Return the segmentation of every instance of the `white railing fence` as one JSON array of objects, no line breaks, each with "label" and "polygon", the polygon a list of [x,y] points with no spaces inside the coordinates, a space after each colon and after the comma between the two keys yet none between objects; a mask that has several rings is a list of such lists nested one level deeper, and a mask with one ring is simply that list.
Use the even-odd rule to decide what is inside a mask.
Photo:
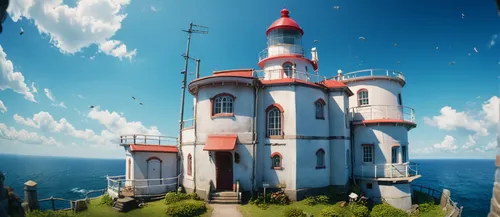
[{"label": "white railing fence", "polygon": [[158,145],[177,145],[178,141],[177,137],[168,136],[148,135],[137,134],[134,134],[130,135],[121,135],[120,138],[120,144],[139,144]]},{"label": "white railing fence", "polygon": [[403,164],[379,164],[365,165],[361,165],[359,172],[357,175],[362,178],[406,178],[418,175],[418,164],[405,163]]},{"label": "white railing fence", "polygon": [[326,80],[326,77],[320,75],[316,73],[310,73],[294,69],[289,70],[277,69],[272,69],[268,70],[255,70],[254,72],[254,76],[264,80],[271,80],[287,78],[293,78],[298,80],[302,80],[308,82],[320,82]]},{"label": "white railing fence", "polygon": [[360,70],[339,75],[341,76],[336,76],[329,79],[340,81],[357,78],[363,77],[374,76],[379,76],[396,77],[401,79],[405,82],[405,77],[403,73],[398,71],[383,69],[367,69],[363,70]]},{"label": "white railing fence", "polygon": [[178,187],[179,183],[179,176],[175,177],[156,179],[125,179],[125,176],[113,176],[115,177],[107,176],[108,186],[107,188],[110,195],[119,197],[121,195],[125,192],[134,196],[146,196],[162,194],[172,191],[176,191]]},{"label": "white railing fence", "polygon": [[349,110],[352,116],[352,121],[374,120],[379,119],[390,119],[401,120],[411,122],[415,122],[415,113],[413,108],[405,106],[391,105],[368,105],[364,106],[354,107]]}]

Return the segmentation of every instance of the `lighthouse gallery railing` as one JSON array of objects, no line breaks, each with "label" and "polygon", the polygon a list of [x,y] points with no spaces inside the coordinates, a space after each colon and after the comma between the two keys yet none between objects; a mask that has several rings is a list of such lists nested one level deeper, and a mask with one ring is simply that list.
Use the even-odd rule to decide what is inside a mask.
[{"label": "lighthouse gallery railing", "polygon": [[415,113],[413,108],[405,106],[393,105],[366,105],[350,108],[351,117],[354,122],[358,121],[371,120],[387,119],[396,120],[401,120],[414,123],[415,121]]},{"label": "lighthouse gallery railing", "polygon": [[355,173],[357,177],[364,178],[375,178],[373,179],[382,178],[406,178],[418,175],[418,165],[413,163],[408,162],[401,164],[375,164],[361,165],[359,170]]}]

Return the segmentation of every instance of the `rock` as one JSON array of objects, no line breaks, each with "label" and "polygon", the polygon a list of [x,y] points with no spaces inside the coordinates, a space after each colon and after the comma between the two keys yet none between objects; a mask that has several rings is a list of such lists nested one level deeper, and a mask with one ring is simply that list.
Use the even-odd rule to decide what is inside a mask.
[{"label": "rock", "polygon": [[342,201],[340,204],[340,207],[345,207],[347,203],[346,201]]}]

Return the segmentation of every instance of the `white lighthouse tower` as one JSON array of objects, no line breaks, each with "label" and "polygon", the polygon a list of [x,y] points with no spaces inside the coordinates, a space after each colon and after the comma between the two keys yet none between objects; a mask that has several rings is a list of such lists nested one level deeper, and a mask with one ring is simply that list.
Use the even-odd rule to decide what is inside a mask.
[{"label": "white lighthouse tower", "polygon": [[309,80],[316,81],[309,73],[317,71],[318,67],[318,62],[316,50],[314,47],[312,50],[312,58],[310,59],[306,58],[302,44],[302,36],[304,32],[298,24],[294,20],[290,18],[288,9],[281,9],[281,17],[272,24],[266,31],[267,41],[267,48],[259,54],[259,61],[258,65],[264,70],[265,80],[288,78],[292,78],[309,81]]},{"label": "white lighthouse tower", "polygon": [[408,154],[409,147],[408,138],[408,131],[416,126],[413,108],[403,106],[402,88],[405,84],[405,78],[401,72],[377,69],[369,69],[343,74],[339,73],[337,79],[348,85],[355,95],[349,98],[350,111],[352,115],[352,134],[354,174],[358,184],[368,197],[373,199],[377,202],[384,200],[395,207],[405,210],[411,210],[411,182],[420,177],[415,164],[410,164]]}]

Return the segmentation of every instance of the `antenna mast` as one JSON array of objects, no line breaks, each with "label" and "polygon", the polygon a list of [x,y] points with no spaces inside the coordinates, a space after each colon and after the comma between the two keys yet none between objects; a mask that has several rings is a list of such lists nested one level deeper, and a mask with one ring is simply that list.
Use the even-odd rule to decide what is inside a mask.
[{"label": "antenna mast", "polygon": [[[184,127],[184,114],[185,94],[187,78],[188,63],[189,59],[193,59],[189,56],[190,42],[192,33],[204,34],[208,34],[208,27],[203,26],[194,24],[191,21],[190,25],[189,30],[181,30],[188,33],[186,52],[183,56],[185,59],[185,66],[183,71],[181,72],[184,76],[183,75],[182,87],[181,106],[180,110],[179,133],[179,144],[182,145],[182,130]],[[199,61],[196,62],[199,64]]]}]

